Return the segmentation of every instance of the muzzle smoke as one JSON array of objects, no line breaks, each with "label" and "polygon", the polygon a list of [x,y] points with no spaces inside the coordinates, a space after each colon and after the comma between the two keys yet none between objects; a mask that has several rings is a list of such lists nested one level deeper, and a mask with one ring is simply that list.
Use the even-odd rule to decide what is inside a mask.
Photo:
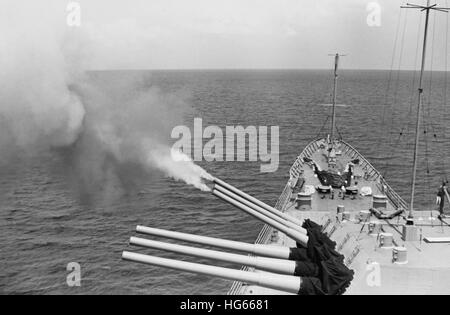
[{"label": "muzzle smoke", "polygon": [[[138,79],[122,74],[105,81],[98,76],[84,73],[88,62],[87,56],[96,55],[96,42],[89,42],[89,34],[83,34],[79,31],[67,31],[64,24],[64,8],[56,2],[24,3],[20,1],[8,1],[0,14],[0,81],[0,158],[4,164],[12,157],[19,155],[33,156],[44,150],[48,151],[58,147],[71,155],[67,160],[74,164],[75,173],[82,179],[82,183],[88,191],[92,182],[101,187],[111,174],[124,184],[134,174],[149,176],[157,169],[166,175],[203,190],[209,190],[202,180],[211,178],[204,170],[179,153],[171,151],[169,144],[170,131],[182,118],[188,107],[185,101],[186,96],[181,93],[165,93],[152,86],[149,76]],[[100,40],[97,32],[94,39]],[[119,43],[121,38],[114,38]],[[51,8],[58,7],[57,12]]]}]

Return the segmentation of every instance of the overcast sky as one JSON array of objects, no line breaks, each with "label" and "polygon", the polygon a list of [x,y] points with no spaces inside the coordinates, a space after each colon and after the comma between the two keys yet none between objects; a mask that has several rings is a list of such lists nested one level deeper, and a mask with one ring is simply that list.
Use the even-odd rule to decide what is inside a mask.
[{"label": "overcast sky", "polygon": [[[89,35],[93,51],[89,61],[92,68],[103,69],[204,69],[269,68],[330,68],[331,59],[328,54],[338,52],[350,55],[343,62],[344,68],[363,69],[390,69],[398,23],[407,29],[402,58],[402,69],[413,68],[416,53],[420,16],[420,10],[404,10],[400,14],[400,5],[407,1],[396,0],[162,0],[78,0],[81,7],[81,31]],[[433,37],[434,13],[432,17],[430,43],[435,41],[434,58],[434,69],[444,69],[447,22],[448,14],[438,13],[436,21],[436,35]],[[372,11],[367,11],[370,2],[378,3],[381,8],[381,27],[370,27],[366,19]],[[66,14],[65,6],[69,1],[58,0],[53,14]],[[446,6],[449,0],[437,0],[439,4]],[[411,0],[410,2],[424,4],[426,0]]]}]

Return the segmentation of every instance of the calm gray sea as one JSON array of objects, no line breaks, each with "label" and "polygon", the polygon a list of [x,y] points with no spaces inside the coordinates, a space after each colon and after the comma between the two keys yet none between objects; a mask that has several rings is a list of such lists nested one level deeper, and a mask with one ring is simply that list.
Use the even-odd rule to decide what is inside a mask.
[{"label": "calm gray sea", "polygon": [[[70,150],[63,152],[46,152],[31,158],[18,158],[0,166],[0,293],[57,294],[225,294],[232,282],[140,265],[121,261],[121,252],[128,248],[127,242],[137,224],[247,242],[255,241],[262,224],[204,193],[155,173],[134,190],[103,200],[87,201],[73,190],[67,164],[70,154]],[[124,76],[145,78],[149,84],[169,93],[181,90],[191,108],[184,117],[187,125],[192,126],[194,117],[203,117],[205,125],[280,125],[280,169],[274,174],[263,174],[259,172],[260,163],[248,162],[222,163],[200,163],[203,167],[213,174],[270,204],[274,204],[288,179],[288,170],[301,150],[319,134],[330,110],[325,104],[330,102],[332,78],[330,71],[166,71],[142,72],[99,72],[89,74],[98,81],[116,80]],[[402,196],[408,200],[413,140],[412,135],[416,102],[413,72],[394,73],[389,82],[389,71],[342,71],[339,84],[339,103],[347,105],[338,108],[338,128],[343,138],[355,147],[379,168]],[[450,169],[450,150],[449,135],[450,109],[445,100],[445,73],[434,73],[431,81],[428,73],[427,86],[432,82],[432,93],[427,95],[424,113],[427,133],[423,132],[422,136],[418,192],[417,197],[419,205],[425,209],[433,208],[434,196],[440,181]],[[82,287],[70,289],[66,283],[66,265],[71,262],[79,262],[82,268]],[[176,257],[158,252],[147,251],[166,257]]]}]

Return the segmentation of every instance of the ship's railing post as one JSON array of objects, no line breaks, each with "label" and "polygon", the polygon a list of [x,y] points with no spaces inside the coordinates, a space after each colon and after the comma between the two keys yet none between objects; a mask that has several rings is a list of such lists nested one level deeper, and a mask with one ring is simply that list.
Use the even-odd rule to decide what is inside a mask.
[{"label": "ship's railing post", "polygon": [[409,208],[406,203],[402,197],[388,184],[384,178],[372,164],[366,159],[352,146],[344,141],[340,141],[347,147],[344,151],[347,155],[350,151],[353,157],[357,157],[361,162],[364,168],[367,168],[367,173],[370,177],[375,179],[379,179],[381,185],[387,187],[385,192],[387,196],[395,206],[399,207],[403,207],[405,209]]},{"label": "ship's railing post", "polygon": [[[262,229],[259,234],[254,244],[267,244],[273,234],[274,230],[273,228],[266,224]],[[289,185],[286,185],[284,190],[277,202],[275,208],[280,211],[285,212],[285,207],[287,200],[286,193],[289,189]],[[245,284],[236,280],[232,285],[230,289],[227,294],[230,295],[236,295],[242,292],[242,288]],[[241,270],[246,271],[252,269],[244,265]]]}]

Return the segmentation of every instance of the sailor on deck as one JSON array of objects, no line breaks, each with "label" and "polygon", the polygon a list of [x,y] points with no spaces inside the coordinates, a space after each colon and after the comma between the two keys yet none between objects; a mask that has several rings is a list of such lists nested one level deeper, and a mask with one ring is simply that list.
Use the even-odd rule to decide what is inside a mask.
[{"label": "sailor on deck", "polygon": [[449,182],[443,182],[438,191],[436,202],[439,206],[440,216],[442,217],[445,215],[444,212],[445,199],[448,193],[449,193],[449,189],[447,187],[447,183]]}]

